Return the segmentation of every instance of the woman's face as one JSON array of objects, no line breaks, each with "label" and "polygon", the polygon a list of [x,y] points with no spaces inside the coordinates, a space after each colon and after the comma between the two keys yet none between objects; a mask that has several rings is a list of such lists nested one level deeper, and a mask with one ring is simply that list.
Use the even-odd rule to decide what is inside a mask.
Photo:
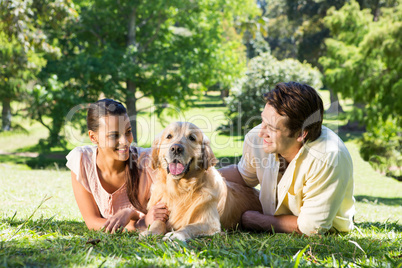
[{"label": "woman's face", "polygon": [[[102,151],[102,153],[111,157],[117,160],[126,161],[129,157],[129,149],[130,145],[133,141],[133,137],[129,118],[126,113],[123,115],[110,115],[100,118],[99,123],[99,128],[97,132],[89,131],[90,138],[94,142],[93,138],[95,138],[98,145],[98,149]],[[92,133],[93,139],[91,136]]]}]

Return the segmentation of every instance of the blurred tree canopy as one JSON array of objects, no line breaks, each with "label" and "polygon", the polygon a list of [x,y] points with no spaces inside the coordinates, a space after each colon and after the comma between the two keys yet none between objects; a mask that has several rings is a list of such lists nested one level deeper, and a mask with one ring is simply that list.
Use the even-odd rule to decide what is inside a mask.
[{"label": "blurred tree canopy", "polygon": [[[279,59],[291,58],[295,58],[302,62],[306,61],[323,71],[319,58],[326,53],[325,39],[331,37],[330,31],[324,21],[329,9],[333,8],[338,9],[350,1],[342,0],[328,0],[330,1],[314,0],[299,1],[289,0],[284,1],[278,0],[273,0],[269,1],[259,1],[264,8],[263,14],[269,19],[268,28],[268,35],[266,39],[270,44],[272,55]],[[397,0],[358,0],[361,7],[370,9],[370,13],[378,17],[379,11],[382,7],[390,7],[395,6]],[[331,107],[327,111],[342,111],[342,107],[338,104],[338,98],[330,86],[324,83],[324,85],[330,92]]]},{"label": "blurred tree canopy", "polygon": [[[234,78],[239,76],[243,71],[245,66],[244,48],[238,35],[233,29],[235,22],[241,22],[257,15],[258,9],[253,1],[241,1],[237,0],[225,1],[208,0],[196,1],[166,1],[162,0],[148,1],[85,0],[76,2],[78,13],[77,19],[70,22],[59,43],[62,55],[60,58],[49,58],[46,67],[42,69],[41,77],[44,87],[50,84],[45,82],[56,74],[61,86],[60,90],[64,91],[68,90],[74,97],[89,101],[96,100],[101,92],[126,104],[135,135],[136,131],[137,102],[148,96],[154,101],[148,105],[155,105],[159,114],[163,106],[158,104],[169,103],[183,110],[190,105],[190,97],[219,82],[223,88],[229,88]],[[37,116],[53,116],[42,109],[43,113]],[[38,90],[35,98],[40,99],[41,95]],[[59,115],[58,120],[62,120],[65,113]],[[32,112],[38,111],[38,106]]]},{"label": "blurred tree canopy", "polygon": [[365,103],[364,109],[355,111],[354,115],[370,129],[389,119],[395,119],[397,125],[401,127],[402,119],[402,66],[400,58],[402,54],[402,4],[392,8],[381,8],[381,15],[374,21],[369,9],[360,10],[359,3],[352,1],[339,10],[331,9],[325,20],[326,25],[330,30],[333,37],[326,40],[327,54],[319,59],[324,68],[325,83],[346,98],[351,98],[356,103]]},{"label": "blurred tree canopy", "polygon": [[319,59],[324,68],[325,83],[341,94],[342,97],[351,99],[356,103],[363,103],[361,109],[357,109],[351,114],[352,118],[364,123],[368,132],[364,134],[361,146],[361,153],[365,160],[370,160],[379,169],[394,176],[402,176],[402,154],[402,62],[400,57],[402,53],[402,1],[394,7],[381,9],[373,15],[370,9],[361,10],[359,5],[356,1],[352,1],[338,10],[330,9],[324,23],[330,30],[333,37],[326,40],[327,54]]},{"label": "blurred tree canopy", "polygon": [[0,96],[2,103],[2,130],[9,130],[11,126],[11,108],[10,104],[12,100],[22,100],[26,98],[26,89],[29,83],[35,81],[40,70],[46,63],[45,55],[60,56],[60,51],[57,45],[57,40],[48,39],[47,32],[52,31],[63,31],[62,25],[70,18],[74,15],[74,11],[69,7],[68,2],[64,1],[14,0],[5,0],[0,2]]},{"label": "blurred tree canopy", "polygon": [[[402,112],[401,49],[402,0],[329,0],[282,1],[278,0],[204,0],[197,1],[79,0],[1,0],[0,5],[0,93],[2,109],[2,129],[7,130],[11,127],[11,101],[26,101],[29,116],[42,123],[49,131],[48,145],[64,144],[61,134],[67,113],[79,104],[96,101],[102,95],[116,99],[126,104],[135,133],[136,117],[146,98],[159,115],[167,103],[182,110],[191,105],[191,97],[213,86],[226,90],[233,87],[233,94],[228,100],[229,110],[227,114],[233,123],[250,128],[258,122],[251,121],[262,107],[261,94],[278,82],[296,80],[320,87],[319,69],[324,75],[323,83],[331,92],[331,102],[336,103],[336,94],[363,105],[363,109],[350,113],[367,126],[361,153],[368,157],[375,154],[384,156],[379,163],[391,158],[399,159],[402,150],[401,117]],[[82,117],[74,117],[71,122],[83,127]],[[383,153],[383,149],[395,152],[392,156]]]}]

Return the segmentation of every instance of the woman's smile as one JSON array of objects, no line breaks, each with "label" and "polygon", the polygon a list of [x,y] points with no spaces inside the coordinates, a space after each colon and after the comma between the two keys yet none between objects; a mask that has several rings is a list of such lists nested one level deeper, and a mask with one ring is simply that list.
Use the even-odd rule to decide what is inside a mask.
[{"label": "woman's smile", "polygon": [[125,147],[120,147],[116,148],[116,151],[121,154],[127,154],[129,149],[129,147],[127,146],[123,146]]}]

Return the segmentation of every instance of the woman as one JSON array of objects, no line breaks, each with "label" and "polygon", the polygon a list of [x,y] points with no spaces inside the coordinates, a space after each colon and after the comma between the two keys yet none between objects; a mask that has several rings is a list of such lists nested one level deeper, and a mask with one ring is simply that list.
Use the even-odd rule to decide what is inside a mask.
[{"label": "woman", "polygon": [[102,99],[90,105],[87,116],[87,124],[89,137],[94,146],[75,147],[67,156],[67,167],[71,170],[72,184],[75,198],[86,225],[89,229],[100,230],[113,233],[125,227],[129,232],[139,228],[144,229],[156,219],[166,221],[168,218],[168,211],[165,204],[159,203],[146,212],[146,207],[150,194],[150,187],[152,183],[153,170],[149,166],[149,150],[130,146],[133,140],[130,121],[125,108],[122,104],[110,99]]}]

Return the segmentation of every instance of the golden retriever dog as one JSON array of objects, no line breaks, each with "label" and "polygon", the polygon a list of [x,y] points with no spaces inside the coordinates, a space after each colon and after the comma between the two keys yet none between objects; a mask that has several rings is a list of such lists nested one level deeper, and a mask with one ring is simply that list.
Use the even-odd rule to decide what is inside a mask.
[{"label": "golden retriever dog", "polygon": [[[141,233],[141,238],[153,234],[165,234],[164,240],[171,239],[176,239],[184,241],[199,236],[212,235],[221,231],[221,226],[226,229],[233,229],[240,223],[242,214],[248,210],[262,211],[257,190],[226,181],[214,167],[217,161],[211,149],[209,140],[195,124],[184,122],[177,122],[169,125],[153,143],[152,148],[152,154],[153,168],[157,170],[157,177],[151,189],[151,195],[148,205],[148,209],[160,201],[165,203],[170,211],[169,220],[165,223],[161,221],[154,221],[147,230]],[[166,234],[167,229],[173,231]]]}]

